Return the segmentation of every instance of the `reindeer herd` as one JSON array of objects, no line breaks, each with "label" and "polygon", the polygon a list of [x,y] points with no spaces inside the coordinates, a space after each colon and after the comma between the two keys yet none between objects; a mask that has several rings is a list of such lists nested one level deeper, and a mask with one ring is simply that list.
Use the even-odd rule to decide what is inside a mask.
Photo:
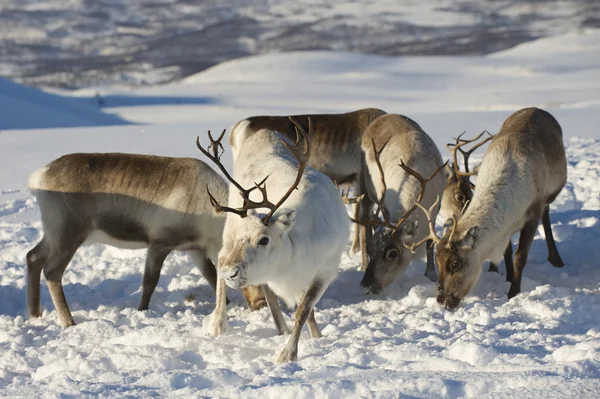
[{"label": "reindeer herd", "polygon": [[[504,256],[507,281],[511,283],[509,299],[519,293],[523,270],[540,218],[543,224],[551,265],[564,266],[552,236],[548,207],[566,183],[566,160],[560,125],[547,111],[530,107],[511,114],[496,135],[482,134],[468,141],[460,136],[449,146],[453,163],[444,163],[438,147],[413,119],[372,108],[343,114],[250,117],[235,124],[228,135],[234,167],[230,173],[221,161],[225,131],[216,139],[208,132],[210,143],[205,149],[197,139],[198,150],[222,172],[223,177],[201,160],[118,153],[68,154],[31,174],[28,184],[40,207],[44,237],[27,255],[27,305],[29,317],[40,317],[40,278],[43,271],[61,325],[66,327],[74,324],[62,287],[62,275],[77,249],[84,243],[101,243],[123,248],[147,248],[139,310],[147,310],[164,261],[171,251],[187,251],[216,293],[216,305],[207,325],[216,337],[227,329],[226,287],[241,288],[251,310],[269,306],[278,334],[291,333],[287,344],[277,361],[296,361],[300,332],[306,323],[313,338],[321,337],[313,308],[338,273],[338,265],[349,240],[351,222],[356,223],[350,252],[360,252],[364,275],[360,285],[365,294],[377,294],[402,275],[414,258],[427,256],[426,276],[438,283],[437,302],[447,309],[455,309],[476,283],[487,259],[493,272]],[[278,296],[289,306],[297,305],[294,326],[290,332],[279,306]],[[483,160],[474,170],[469,170],[469,155],[489,141]],[[434,230],[438,213],[445,221],[441,239]],[[511,236],[520,231],[518,246],[513,259]],[[460,170],[457,153],[464,157],[464,171]],[[354,206],[351,219],[345,209],[348,204]],[[469,180],[477,174],[477,187]]]}]

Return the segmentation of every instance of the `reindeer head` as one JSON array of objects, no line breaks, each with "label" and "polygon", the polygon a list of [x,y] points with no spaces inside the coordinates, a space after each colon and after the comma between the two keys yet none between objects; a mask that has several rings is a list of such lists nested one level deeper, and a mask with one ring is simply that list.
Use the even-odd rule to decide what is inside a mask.
[{"label": "reindeer head", "polygon": [[[475,186],[470,179],[471,176],[476,174],[476,170],[469,171],[469,157],[473,152],[494,137],[487,131],[488,137],[475,145],[467,151],[462,148],[464,145],[472,143],[480,139],[486,130],[476,137],[470,140],[462,139],[464,132],[456,138],[454,144],[447,144],[447,148],[451,151],[453,158],[453,162],[445,168],[446,180],[446,186],[443,194],[440,213],[445,220],[450,218],[453,215],[457,215],[473,197],[473,190]],[[457,157],[457,151],[460,151],[463,156],[465,172],[462,172],[459,167]]]},{"label": "reindeer head", "polygon": [[472,184],[468,177],[457,175],[455,169],[454,164],[449,164],[445,167],[446,183],[441,202],[440,213],[444,220],[446,220],[454,214],[458,214],[465,205],[466,202],[471,200],[473,195]]},{"label": "reindeer head", "polygon": [[[372,218],[368,221],[356,221],[376,228],[367,248],[370,260],[360,285],[366,294],[378,294],[406,270],[413,257],[410,245],[414,240],[418,229],[417,220],[408,220],[418,205],[416,204],[410,209],[395,223],[391,222],[387,211],[384,206],[385,195],[387,188],[380,159],[380,155],[387,143],[378,151],[373,140],[373,147],[375,154],[375,160],[381,177],[383,190],[375,213],[376,218]],[[444,168],[445,164],[439,167],[428,179],[424,179],[419,173],[405,165],[401,159],[400,167],[409,175],[417,179],[422,186],[416,202],[420,202],[424,196],[425,186],[432,179]],[[439,205],[437,200],[433,207]],[[381,212],[381,219],[377,218]]]},{"label": "reindeer head", "polygon": [[[230,176],[226,169],[220,161],[222,147],[221,143],[225,130],[216,141],[208,132],[211,143],[207,149],[202,148],[198,138],[197,145],[201,152],[216,164],[235,188],[239,191],[242,201],[242,206],[238,208],[227,207],[220,205],[207,189],[211,202],[217,213],[228,212],[224,233],[223,245],[219,253],[218,273],[231,288],[236,288],[263,283],[274,265],[289,261],[291,245],[288,234],[294,225],[296,213],[293,209],[280,208],[299,184],[310,155],[310,136],[313,128],[309,117],[308,122],[309,130],[307,134],[299,123],[290,117],[296,128],[296,142],[292,145],[283,140],[282,144],[296,157],[299,163],[296,179],[279,201],[274,204],[267,197],[266,183],[268,176],[248,189],[244,188]],[[262,200],[258,201],[250,199],[250,194],[255,190],[262,195]],[[301,135],[305,143],[303,151],[298,147]],[[259,213],[257,209],[269,209],[268,214]]]},{"label": "reindeer head", "polygon": [[405,226],[395,229],[384,226],[380,226],[375,229],[371,240],[368,244],[369,263],[366,269],[362,280],[360,284],[363,290],[367,294],[373,294],[377,295],[403,273],[411,262],[413,255],[410,250],[406,247],[408,243],[414,242],[413,238],[417,229],[417,223],[414,221]]},{"label": "reindeer head", "polygon": [[263,222],[265,215],[251,210],[245,218],[241,219],[232,215],[225,228],[223,246],[220,251],[218,260],[219,276],[225,280],[228,286],[236,288],[263,283],[272,274],[273,268],[290,261],[291,245],[288,235],[295,222],[295,210],[279,209],[266,226]]},{"label": "reindeer head", "polygon": [[447,309],[452,309],[456,308],[462,299],[467,295],[478,280],[481,270],[481,261],[475,248],[477,244],[479,229],[477,226],[473,226],[465,232],[459,233],[456,228],[456,218],[450,218],[446,224],[445,233],[436,247],[436,261],[439,271],[437,302]]}]

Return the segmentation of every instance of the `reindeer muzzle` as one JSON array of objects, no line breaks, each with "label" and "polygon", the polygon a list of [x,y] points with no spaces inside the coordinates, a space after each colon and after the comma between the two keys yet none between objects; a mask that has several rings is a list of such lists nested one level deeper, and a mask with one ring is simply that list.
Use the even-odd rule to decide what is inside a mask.
[{"label": "reindeer muzzle", "polygon": [[226,284],[231,288],[237,289],[245,286],[246,276],[245,269],[240,265],[232,267],[222,268],[219,271],[219,277],[225,280]]}]

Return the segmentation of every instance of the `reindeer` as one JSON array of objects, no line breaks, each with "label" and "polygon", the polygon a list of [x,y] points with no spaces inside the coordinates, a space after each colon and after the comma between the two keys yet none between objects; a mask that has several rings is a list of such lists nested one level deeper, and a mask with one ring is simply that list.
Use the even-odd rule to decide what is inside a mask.
[{"label": "reindeer", "polygon": [[[363,206],[370,210],[373,205],[367,196],[360,197],[364,192],[364,158],[361,148],[361,138],[365,130],[370,123],[386,112],[379,109],[367,108],[344,114],[330,114],[296,115],[292,117],[306,129],[307,125],[307,119],[310,118],[313,125],[313,135],[311,139],[312,151],[307,165],[325,174],[338,184],[352,184],[356,196],[363,199],[358,203],[354,205],[354,217],[358,218],[358,209]],[[233,126],[230,133],[230,143],[233,153],[234,164],[242,144],[246,139],[262,129],[267,129],[279,132],[290,140],[295,140],[295,125],[285,116],[255,116],[240,121]],[[368,261],[366,248],[367,240],[366,228],[358,226],[353,237],[351,248],[351,254],[362,251],[362,268],[366,268]]]},{"label": "reindeer", "polygon": [[[472,197],[475,186],[470,180],[470,176],[477,175],[478,170],[478,166],[470,173],[468,163],[469,157],[474,151],[494,138],[494,136],[485,131],[473,139],[467,140],[461,138],[462,134],[455,140],[455,144],[448,144],[447,147],[451,152],[454,161],[451,173],[452,177],[448,180],[441,206],[440,213],[445,220],[451,217],[460,217],[468,205]],[[509,238],[508,244],[503,256],[505,263],[507,280],[508,282],[514,267],[512,260],[513,253],[512,246],[512,242]],[[465,172],[461,172],[457,162],[457,150],[463,155]],[[467,151],[463,150],[462,146],[475,142],[481,138],[486,132],[488,136]],[[490,261],[488,272],[499,272],[498,267],[496,263]],[[547,234],[545,238],[549,249],[553,247],[553,240],[551,234]]]},{"label": "reindeer", "polygon": [[[337,269],[348,238],[349,222],[345,207],[334,184],[323,174],[307,166],[311,152],[312,120],[308,117],[308,135],[296,119],[289,118],[296,128],[296,140],[294,145],[288,143],[283,135],[271,130],[263,129],[250,136],[238,147],[234,168],[234,177],[230,176],[220,161],[221,136],[216,141],[211,137],[211,146],[205,150],[198,144],[199,149],[219,167],[231,184],[228,206],[223,206],[216,200],[212,200],[217,212],[227,212],[218,266],[217,304],[211,317],[209,326],[215,336],[225,332],[227,319],[224,297],[225,284],[234,288],[258,284],[262,287],[279,335],[289,332],[277,300],[278,295],[290,306],[298,304],[293,330],[286,346],[278,358],[278,362],[297,361],[298,343],[302,327],[307,321],[312,338],[321,337],[314,315],[314,307],[337,273]],[[277,203],[271,202],[267,197],[278,197]],[[300,136],[305,141],[301,149]]]},{"label": "reindeer", "polygon": [[210,186],[215,199],[224,200],[227,194],[227,184],[212,168],[197,159],[114,153],[76,153],[62,156],[30,175],[29,186],[39,204],[44,232],[43,238],[27,255],[27,277],[28,313],[30,317],[40,317],[40,276],[43,269],[50,293],[61,324],[66,327],[75,325],[62,288],[63,273],[78,248],[85,243],[101,243],[128,249],[148,248],[143,279],[143,290],[138,310],[146,310],[159,279],[163,261],[172,250],[183,250],[189,252],[212,287],[216,288],[216,271],[213,263],[221,246],[225,216],[215,214],[204,186]]},{"label": "reindeer", "polygon": [[[439,173],[444,167],[440,153],[432,139],[426,134],[416,122],[402,115],[388,114],[378,118],[368,127],[363,136],[362,147],[366,155],[366,161],[369,177],[366,193],[377,206],[375,216],[381,214],[381,219],[368,219],[370,209],[361,208],[361,217],[358,223],[376,228],[368,246],[370,261],[360,284],[366,294],[377,294],[404,272],[414,257],[407,245],[428,235],[425,216],[413,212],[416,208],[415,202],[423,202],[430,204],[442,195],[444,188],[444,177]],[[436,277],[430,240],[427,244],[427,267],[425,275],[435,282]],[[431,177],[424,180],[423,174]]]},{"label": "reindeer", "polygon": [[[514,258],[514,266],[507,269],[507,281],[511,282],[508,298],[512,298],[520,292],[522,273],[526,264],[528,253],[540,220],[544,227],[549,254],[548,259],[553,266],[560,267],[564,265],[553,238],[548,208],[566,183],[567,170],[561,127],[552,115],[538,108],[524,108],[512,114],[504,123],[489,145],[478,171],[477,188],[471,202],[461,217],[452,217],[447,221],[444,235],[440,240],[430,222],[430,235],[436,242],[436,259],[439,269],[439,277],[437,301],[448,309],[454,309],[477,282],[483,261],[487,259],[497,264],[504,253],[513,233],[520,231],[519,243]],[[431,221],[430,210],[418,203]]]}]

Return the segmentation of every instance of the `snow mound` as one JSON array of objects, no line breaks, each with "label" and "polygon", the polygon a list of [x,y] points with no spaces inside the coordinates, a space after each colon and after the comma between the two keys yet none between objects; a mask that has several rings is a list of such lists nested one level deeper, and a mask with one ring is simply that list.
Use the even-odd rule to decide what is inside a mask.
[{"label": "snow mound", "polygon": [[99,126],[122,125],[129,123],[118,116],[105,113],[93,102],[71,97],[65,97],[18,84],[0,77],[0,129],[30,129]]}]

